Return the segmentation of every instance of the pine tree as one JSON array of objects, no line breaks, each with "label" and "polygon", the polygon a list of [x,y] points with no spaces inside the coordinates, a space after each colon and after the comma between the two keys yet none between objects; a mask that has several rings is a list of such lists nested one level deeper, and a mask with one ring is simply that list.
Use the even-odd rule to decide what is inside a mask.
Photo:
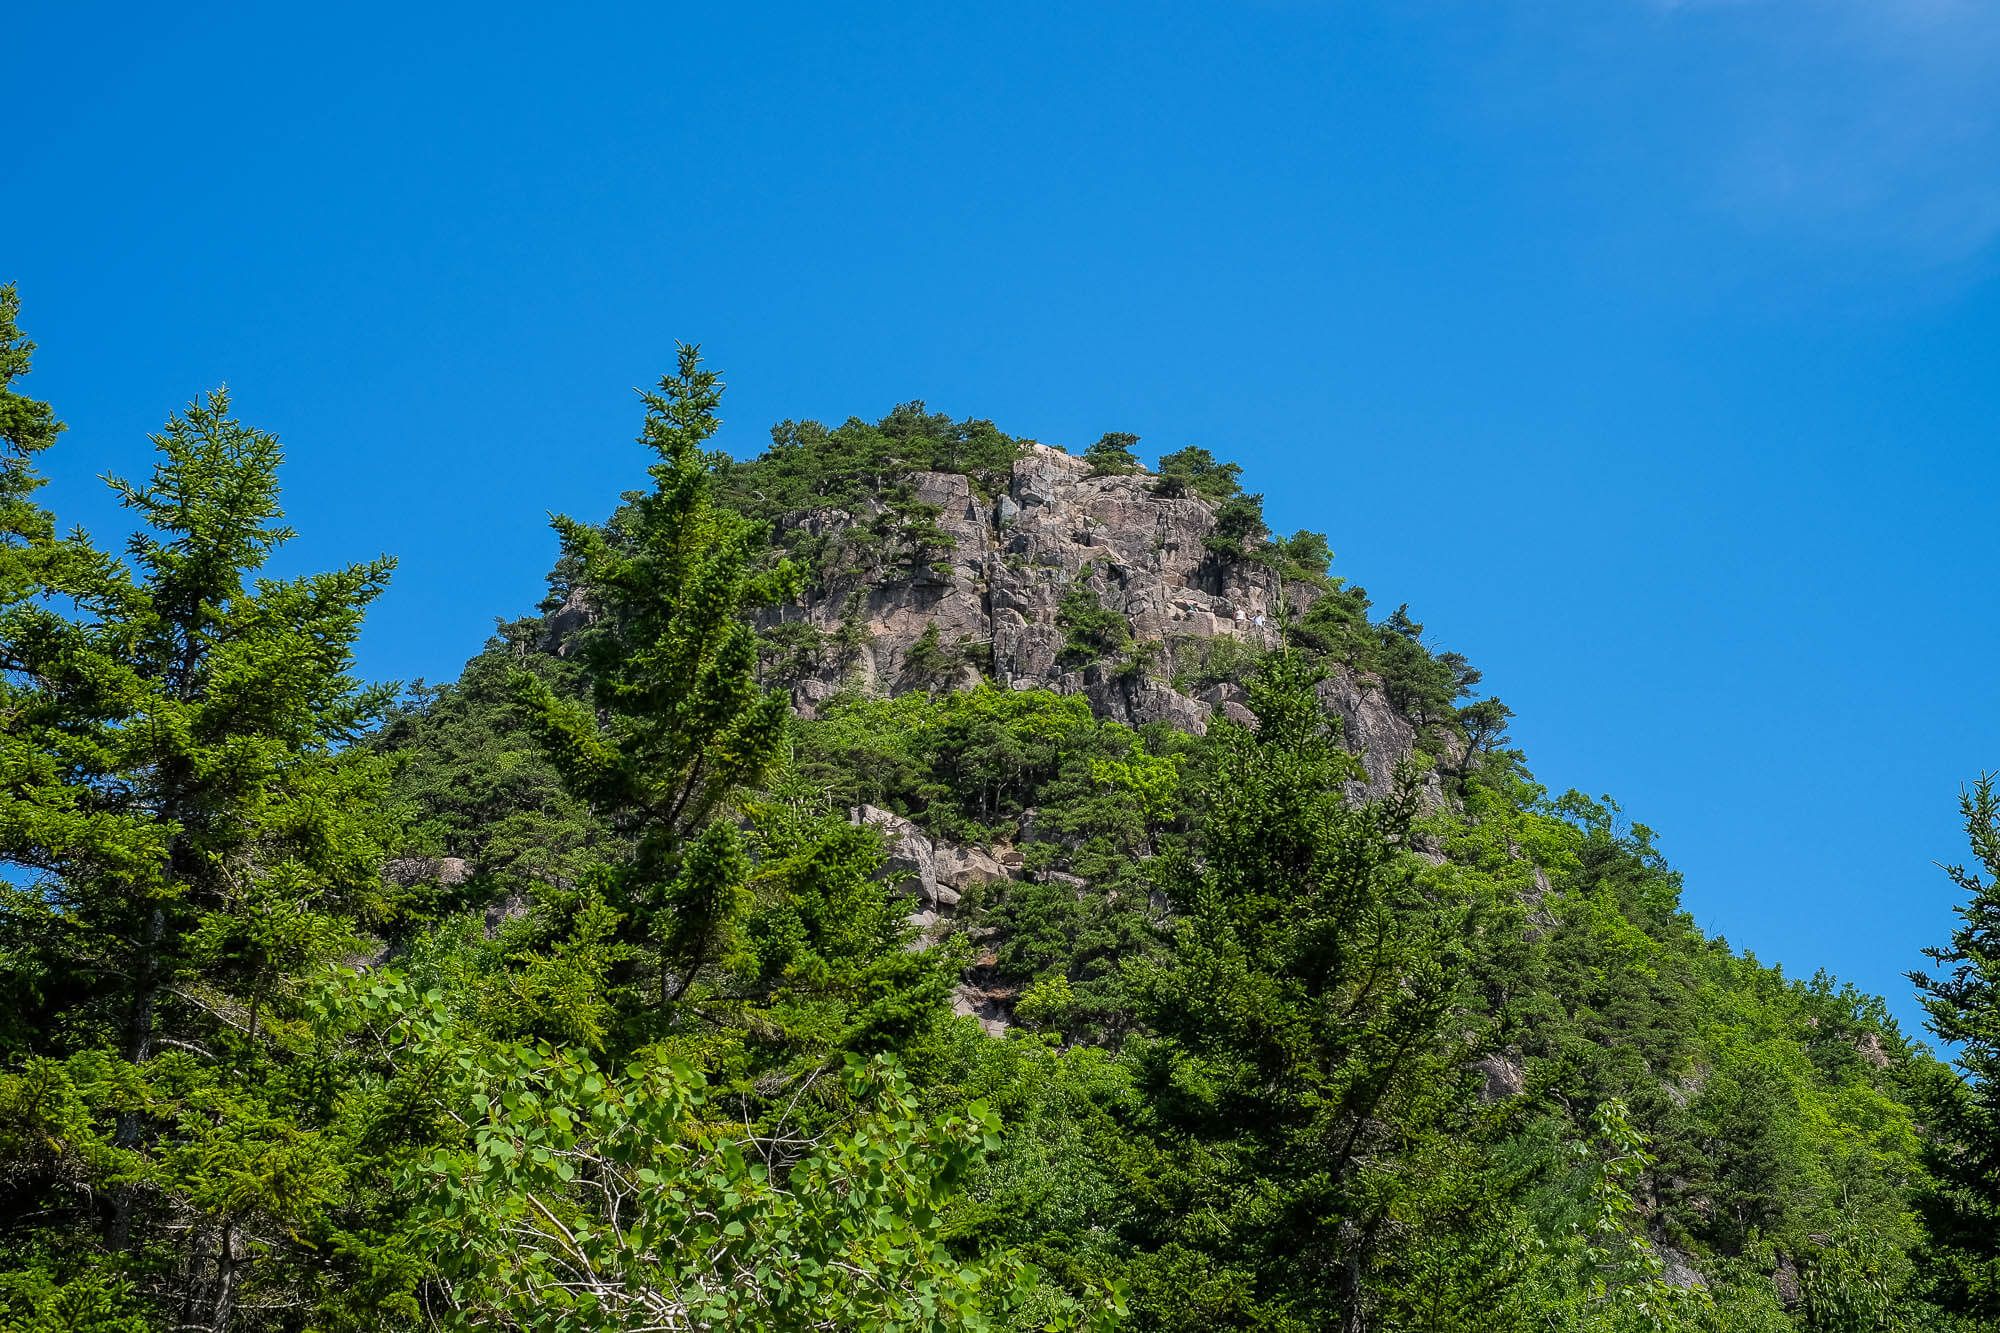
[{"label": "pine tree", "polygon": [[1956,1049],[1963,1081],[1940,1067],[1923,1088],[1933,1131],[1927,1154],[1933,1180],[1919,1201],[1930,1235],[1941,1304],[1967,1314],[2000,1320],[2000,794],[1990,773],[1961,795],[1961,810],[1972,849],[1985,875],[1957,864],[1946,871],[1968,898],[1955,909],[1961,920],[1948,946],[1927,949],[1925,954],[1943,969],[1939,974],[1912,973],[1934,1035]]},{"label": "pine tree", "polygon": [[143,1308],[176,1327],[226,1329],[246,1306],[310,1303],[310,1289],[335,1285],[328,1246],[349,1200],[355,1145],[339,1125],[309,1024],[307,991],[328,962],[357,947],[357,928],[386,912],[379,865],[391,824],[384,762],[351,747],[388,698],[349,674],[361,618],[391,569],[386,558],[291,580],[260,575],[290,531],[280,523],[277,439],[234,420],[220,391],[167,422],[150,479],[110,483],[142,524],[120,560],[78,535],[62,539],[27,497],[36,483],[25,462],[55,438],[46,410],[8,398],[7,600],[0,610],[0,855],[11,871],[0,891],[0,980],[9,1008],[0,1110],[0,1253],[8,1257],[0,1296],[94,1308]]},{"label": "pine tree", "polygon": [[1091,475],[1096,476],[1129,474],[1140,471],[1142,466],[1134,450],[1140,439],[1137,435],[1121,432],[1107,432],[1085,450],[1081,458],[1091,466]]},{"label": "pine tree", "polygon": [[603,962],[624,1003],[665,1011],[678,1001],[706,968],[738,959],[747,911],[748,858],[736,824],[715,817],[732,794],[762,777],[780,751],[787,704],[756,681],[756,641],[746,613],[797,587],[790,565],[760,571],[753,525],[714,501],[714,477],[722,459],[703,450],[719,425],[720,378],[700,365],[697,347],[682,345],[676,371],[643,397],[647,410],[641,439],[659,458],[648,468],[655,488],[635,499],[607,529],[560,517],[555,522],[571,581],[596,614],[578,650],[591,686],[591,706],[558,697],[544,681],[523,673],[516,685],[566,783],[631,844],[630,853],[599,876],[593,909],[616,914]]}]

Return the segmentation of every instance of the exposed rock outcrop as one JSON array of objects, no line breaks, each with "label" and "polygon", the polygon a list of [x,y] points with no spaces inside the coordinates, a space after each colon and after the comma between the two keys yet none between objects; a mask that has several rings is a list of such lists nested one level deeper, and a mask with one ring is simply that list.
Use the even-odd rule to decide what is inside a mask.
[{"label": "exposed rock outcrop", "polygon": [[1489,1103],[1520,1095],[1525,1091],[1525,1073],[1518,1060],[1498,1052],[1491,1052],[1473,1062],[1472,1069],[1482,1077],[1481,1100]]},{"label": "exposed rock outcrop", "polygon": [[543,617],[544,630],[540,647],[559,656],[566,656],[576,635],[591,623],[596,615],[583,589],[572,589],[560,606]]},{"label": "exposed rock outcrop", "polygon": [[[908,948],[920,950],[935,946],[955,929],[955,914],[963,894],[977,887],[1010,881],[1021,872],[1022,858],[1010,849],[983,849],[932,839],[909,820],[869,804],[850,810],[851,822],[879,831],[888,855],[881,876],[916,901],[907,920],[912,932]],[[953,991],[953,1012],[976,1018],[988,1035],[1001,1036],[1010,1028],[1015,990],[994,979],[992,952],[981,952],[971,971]],[[1065,874],[1080,887],[1085,881]]]},{"label": "exposed rock outcrop", "polygon": [[[1311,585],[1286,581],[1271,567],[1216,541],[1216,510],[1201,498],[1157,496],[1151,473],[1093,476],[1087,463],[1057,448],[1031,443],[1014,463],[1005,492],[986,496],[958,473],[920,472],[908,478],[917,501],[938,511],[932,523],[952,542],[948,559],[909,568],[842,575],[809,590],[805,604],[769,611],[764,625],[801,620],[844,646],[791,686],[795,707],[809,716],[844,684],[889,694],[923,686],[969,684],[983,672],[1003,686],[1082,695],[1100,717],[1133,725],[1162,722],[1199,735],[1216,717],[1254,726],[1244,693],[1234,686],[1214,686],[1195,698],[1170,683],[1218,639],[1257,649],[1277,648],[1280,611],[1304,612],[1317,593]],[[1416,736],[1371,677],[1345,671],[1326,682],[1321,693],[1368,772],[1355,798],[1386,795]],[[1128,621],[1134,643],[1148,648],[1129,661],[1067,666],[1060,605],[1071,588],[1081,588]],[[874,516],[817,509],[788,519],[788,528],[828,537]],[[940,681],[933,664],[916,671],[912,652],[928,638],[964,659]]]},{"label": "exposed rock outcrop", "polygon": [[1372,800],[1386,796],[1394,787],[1397,767],[1413,752],[1416,735],[1414,726],[1395,709],[1380,687],[1353,674],[1344,671],[1320,683],[1318,695],[1330,714],[1340,719],[1344,743],[1360,756],[1367,777],[1352,794]]},{"label": "exposed rock outcrop", "polygon": [[990,989],[972,981],[962,983],[954,990],[952,1002],[953,1012],[961,1016],[974,1017],[988,1036],[997,1037],[1004,1036],[1012,1024],[1011,1002],[1015,997],[1014,991]]},{"label": "exposed rock outcrop", "polygon": [[1011,878],[1007,869],[991,853],[976,847],[961,847],[950,844],[938,844],[935,853],[936,872],[939,883],[961,894],[982,885],[1003,882]]},{"label": "exposed rock outcrop", "polygon": [[882,836],[888,856],[883,875],[901,891],[918,900],[922,909],[934,910],[955,905],[960,897],[956,891],[940,885],[937,873],[935,848],[931,839],[906,818],[871,805],[862,805],[851,812],[851,822],[876,829]]},{"label": "exposed rock outcrop", "polygon": [[1652,1242],[1652,1247],[1662,1262],[1662,1278],[1668,1285],[1683,1290],[1705,1290],[1708,1285],[1705,1275],[1697,1268],[1691,1255],[1670,1245]]},{"label": "exposed rock outcrop", "polygon": [[887,858],[881,877],[918,903],[913,916],[927,916],[933,921],[951,913],[959,904],[964,894],[982,886],[1006,882],[1019,876],[1023,859],[1010,849],[963,846],[930,837],[908,819],[870,804],[849,811],[852,823],[876,829],[882,836]]},{"label": "exposed rock outcrop", "polygon": [[433,883],[446,887],[455,887],[470,881],[474,872],[469,862],[462,858],[448,857],[401,857],[388,860],[383,867],[383,876],[389,882],[404,887],[425,883]]}]

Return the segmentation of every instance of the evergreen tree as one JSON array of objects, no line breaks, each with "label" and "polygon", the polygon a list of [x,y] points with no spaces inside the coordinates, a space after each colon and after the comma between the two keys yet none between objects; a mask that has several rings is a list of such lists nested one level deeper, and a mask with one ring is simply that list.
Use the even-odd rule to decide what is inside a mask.
[{"label": "evergreen tree", "polygon": [[1156,493],[1169,497],[1194,496],[1218,505],[1241,495],[1239,480],[1243,471],[1239,464],[1218,462],[1206,448],[1189,446],[1161,457],[1154,489]]},{"label": "evergreen tree", "polygon": [[1135,452],[1139,436],[1122,432],[1107,432],[1085,450],[1081,458],[1090,465],[1092,476],[1121,475],[1140,471],[1142,466]]},{"label": "evergreen tree", "polygon": [[1980,871],[1953,864],[1946,871],[1968,898],[1955,909],[1962,920],[1949,945],[1925,951],[1944,970],[1937,974],[1911,973],[1927,1012],[1930,1031],[1957,1049],[1957,1063],[1967,1076],[1963,1081],[1942,1068],[1933,1071],[1923,1090],[1934,1130],[1927,1155],[1933,1178],[1920,1203],[1931,1237],[1936,1278],[1946,1307],[1989,1319],[2000,1319],[2000,794],[1990,773],[1961,795],[1961,812]]},{"label": "evergreen tree", "polygon": [[756,681],[757,644],[746,614],[797,586],[790,565],[760,571],[753,524],[716,503],[712,492],[720,458],[703,450],[719,425],[720,376],[700,366],[697,347],[682,345],[677,370],[644,397],[647,410],[641,439],[659,458],[649,469],[655,487],[629,504],[609,530],[562,517],[554,521],[574,583],[597,613],[577,650],[591,685],[591,705],[559,697],[542,678],[522,673],[516,686],[564,779],[632,848],[597,878],[592,905],[606,937],[601,961],[625,1005],[668,1009],[713,964],[741,961],[749,866],[743,838],[732,821],[713,818],[733,793],[763,777],[782,746],[786,701]]},{"label": "evergreen tree", "polygon": [[46,550],[54,535],[51,516],[31,499],[44,482],[35,469],[37,456],[54,444],[63,428],[48,404],[15,391],[14,382],[30,372],[35,344],[23,336],[18,325],[19,299],[15,286],[0,286],[0,450],[0,529],[10,549],[0,567],[0,605],[10,604],[33,592],[24,552]]},{"label": "evergreen tree", "polygon": [[1170,858],[1163,877],[1180,913],[1173,958],[1148,976],[1143,1014],[1159,1035],[1141,1057],[1141,1082],[1175,1164],[1158,1186],[1157,1250],[1135,1280],[1136,1307],[1158,1328],[1359,1329],[1417,1285],[1429,1328],[1458,1328],[1507,1277],[1506,1252],[1495,1227],[1482,1236],[1466,1224],[1505,1202],[1481,1173],[1462,1070],[1473,1054],[1460,979],[1478,923],[1476,905],[1426,881],[1404,850],[1409,802],[1351,808],[1341,793],[1359,767],[1339,746],[1314,691],[1321,674],[1300,654],[1271,657],[1251,686],[1258,730],[1226,729],[1202,798],[1195,859]]},{"label": "evergreen tree", "polygon": [[25,463],[55,435],[46,410],[8,398],[8,602],[0,612],[0,857],[10,870],[0,894],[0,977],[9,1009],[0,1097],[0,1228],[10,1229],[0,1296],[101,1312],[145,1309],[162,1323],[205,1330],[244,1326],[244,1309],[301,1308],[337,1284],[336,1238],[351,1221],[357,1147],[341,1123],[307,1019],[306,993],[315,970],[357,947],[357,928],[386,914],[379,864],[393,825],[383,761],[351,747],[388,698],[350,675],[352,643],[391,566],[386,558],[294,580],[259,576],[289,532],[280,522],[277,439],[234,420],[220,391],[167,422],[149,481],[110,483],[142,524],[121,561],[78,536],[62,539],[26,498],[37,483]]}]

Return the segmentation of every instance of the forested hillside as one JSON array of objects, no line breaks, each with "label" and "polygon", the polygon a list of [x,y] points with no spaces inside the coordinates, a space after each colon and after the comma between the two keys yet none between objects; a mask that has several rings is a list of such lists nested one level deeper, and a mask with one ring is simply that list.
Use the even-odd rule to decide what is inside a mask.
[{"label": "forested hillside", "polygon": [[2000,1327],[2000,799],[1983,783],[1969,792],[1965,925],[1918,984],[1960,1070],[1901,1033],[1878,998],[1766,966],[1696,929],[1649,831],[1610,799],[1542,788],[1467,656],[1437,648],[1411,613],[1342,580],[1323,534],[1272,535],[1237,466],[1184,446],[1143,467],[1132,436],[1109,434],[1076,455],[906,404],[877,422],[784,422],[752,461],[711,452],[722,385],[690,348],[644,402],[632,489],[607,524],[561,519],[547,602],[514,609],[454,682],[393,691],[356,678],[352,649],[389,560],[288,580],[260,572],[283,540],[278,443],[206,397],[168,422],[150,479],[113,482],[138,534],[127,544],[68,534],[35,494],[61,425],[19,382],[31,364],[10,290],[0,306],[0,651],[5,653],[0,824],[0,1330],[747,1329],[1528,1330],[1967,1330]]}]

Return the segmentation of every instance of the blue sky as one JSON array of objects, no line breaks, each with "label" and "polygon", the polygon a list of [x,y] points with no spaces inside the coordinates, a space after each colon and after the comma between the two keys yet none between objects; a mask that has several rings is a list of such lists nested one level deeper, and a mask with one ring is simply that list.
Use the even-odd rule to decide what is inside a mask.
[{"label": "blue sky", "polygon": [[878,415],[905,398],[1079,448],[1106,430],[1135,430],[1154,453],[1196,442],[1242,462],[1276,525],[1329,532],[1341,572],[1482,666],[1544,782],[1615,794],[1688,875],[1687,903],[1703,925],[1801,974],[1824,965],[1916,1013],[1900,975],[1948,931],[1957,785],[2000,761],[1989,553],[2000,473],[2000,10],[1959,0],[1495,0],[955,6],[536,6],[39,6],[9,17],[10,116],[0,277],[19,281],[41,357],[31,383],[71,424],[51,494],[67,518],[118,532],[95,475],[146,467],[146,435],[177,403],[226,380],[243,415],[285,437],[296,566],[395,552],[402,566],[365,639],[364,666],[377,677],[448,679],[493,623],[532,606],[554,551],[546,510],[596,517],[641,476],[632,388],[666,368],[675,338],[697,340],[729,377],[727,446],[754,453],[773,420]]}]

